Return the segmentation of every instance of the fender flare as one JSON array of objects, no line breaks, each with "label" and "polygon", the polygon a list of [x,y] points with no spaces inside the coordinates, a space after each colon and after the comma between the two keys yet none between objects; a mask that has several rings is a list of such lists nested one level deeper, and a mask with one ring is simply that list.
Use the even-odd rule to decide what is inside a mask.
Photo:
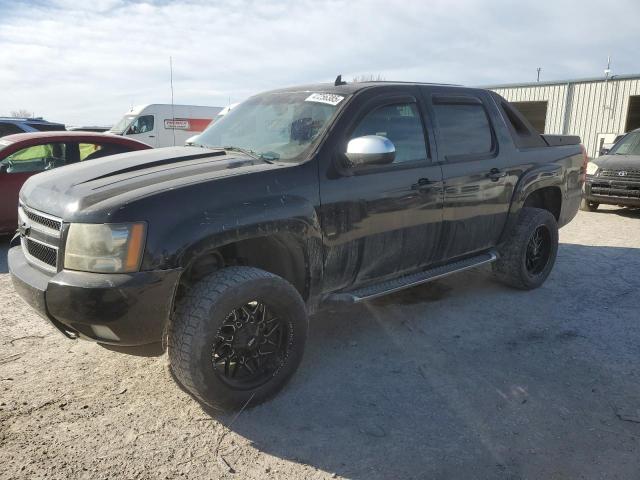
[{"label": "fender flare", "polygon": [[543,188],[552,187],[558,187],[561,192],[562,199],[564,199],[566,192],[566,172],[561,165],[555,164],[543,164],[526,171],[520,178],[515,186],[505,226],[500,237],[499,243],[505,240],[508,233],[516,222],[519,214],[525,203],[527,198],[534,192]]},{"label": "fender flare", "polygon": [[[286,209],[267,209],[258,215],[226,216],[226,221],[219,219],[212,225],[201,225],[193,235],[193,241],[176,252],[172,264],[186,272],[196,259],[208,253],[219,252],[223,249],[239,242],[269,237],[286,240],[289,247],[297,249],[290,252],[294,267],[304,275],[304,296],[310,309],[314,311],[321,287],[323,267],[322,238],[319,222],[314,209],[306,209],[305,215],[293,215]],[[266,211],[268,211],[270,219],[265,218]],[[238,222],[237,218],[242,218],[244,222]]]}]

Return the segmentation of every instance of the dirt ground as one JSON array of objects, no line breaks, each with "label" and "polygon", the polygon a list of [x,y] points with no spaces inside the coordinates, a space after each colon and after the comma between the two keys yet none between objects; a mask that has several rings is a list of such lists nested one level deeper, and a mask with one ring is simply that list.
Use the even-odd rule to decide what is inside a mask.
[{"label": "dirt ground", "polygon": [[4,241],[0,257],[0,479],[31,478],[234,478],[324,478],[385,479],[389,478],[640,479],[640,213],[605,207],[596,213],[582,213],[562,231],[557,265],[546,284],[534,292],[514,291],[489,281],[488,269],[471,271],[353,308],[322,313],[313,318],[305,361],[287,388],[271,402],[234,416],[212,416],[172,383],[165,357],[140,358],[113,352],[88,342],[66,340],[15,296],[6,267]]}]

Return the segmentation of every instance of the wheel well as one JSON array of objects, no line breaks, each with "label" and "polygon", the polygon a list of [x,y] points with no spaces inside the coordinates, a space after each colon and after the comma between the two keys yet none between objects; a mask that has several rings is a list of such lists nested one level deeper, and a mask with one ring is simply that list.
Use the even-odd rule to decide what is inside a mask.
[{"label": "wheel well", "polygon": [[181,278],[181,288],[177,295],[179,297],[185,289],[213,271],[229,266],[252,266],[280,276],[291,283],[306,301],[308,294],[308,287],[306,261],[303,248],[299,240],[288,234],[274,234],[276,235],[265,236],[243,240],[201,253],[190,261]]},{"label": "wheel well", "polygon": [[552,213],[557,220],[559,220],[561,211],[562,201],[562,194],[559,187],[544,187],[529,194],[524,203],[523,207],[532,207],[544,209]]}]

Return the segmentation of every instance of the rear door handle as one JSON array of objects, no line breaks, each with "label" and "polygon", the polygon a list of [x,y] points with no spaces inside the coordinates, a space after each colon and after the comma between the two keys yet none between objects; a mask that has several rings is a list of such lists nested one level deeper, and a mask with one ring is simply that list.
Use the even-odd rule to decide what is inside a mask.
[{"label": "rear door handle", "polygon": [[501,178],[507,177],[507,173],[496,168],[492,168],[488,174],[486,176],[493,181],[497,181]]}]

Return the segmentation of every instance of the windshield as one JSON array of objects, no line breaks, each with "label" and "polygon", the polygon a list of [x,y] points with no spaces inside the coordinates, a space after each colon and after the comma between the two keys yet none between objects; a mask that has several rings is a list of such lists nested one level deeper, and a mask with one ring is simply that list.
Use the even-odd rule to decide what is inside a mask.
[{"label": "windshield", "polygon": [[332,94],[305,92],[280,92],[257,95],[238,105],[204,131],[196,140],[199,145],[211,147],[233,147],[248,150],[265,159],[291,161],[302,161],[305,155],[326,128],[335,115],[340,104],[345,101],[345,96]]},{"label": "windshield", "polygon": [[617,143],[614,146],[609,153],[611,155],[640,155],[640,132],[635,132],[627,135]]},{"label": "windshield", "polygon": [[122,134],[125,130],[131,123],[136,117],[136,115],[125,115],[122,119],[115,124],[110,130],[110,132],[118,134]]}]

